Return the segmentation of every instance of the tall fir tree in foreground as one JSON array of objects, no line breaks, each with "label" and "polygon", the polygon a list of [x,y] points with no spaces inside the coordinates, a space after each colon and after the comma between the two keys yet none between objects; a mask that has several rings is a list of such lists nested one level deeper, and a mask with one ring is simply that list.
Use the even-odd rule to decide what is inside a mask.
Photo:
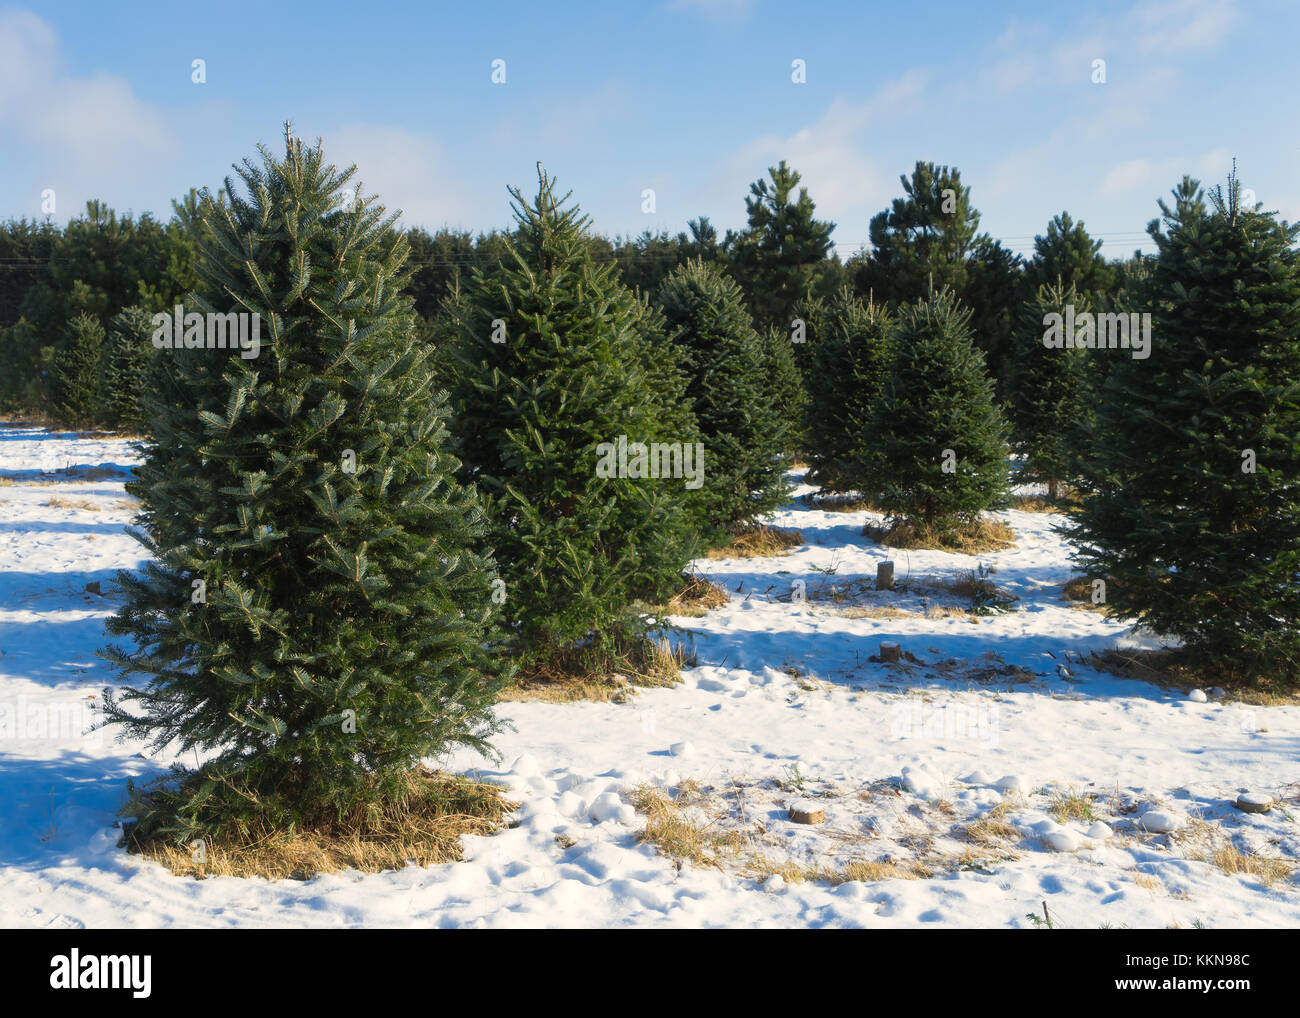
[{"label": "tall fir tree in foreground", "polygon": [[[528,668],[587,669],[643,643],[644,626],[633,607],[639,598],[660,599],[679,588],[693,543],[687,505],[693,493],[686,476],[649,476],[662,462],[637,453],[637,444],[674,443],[695,449],[694,423],[680,412],[682,382],[654,311],[617,281],[615,266],[592,259],[585,216],[538,166],[538,194],[530,200],[511,188],[517,226],[502,264],[473,274],[452,325],[456,333],[453,425],[466,477],[475,481],[488,500],[492,542],[506,584],[504,609]],[[707,460],[690,464],[707,472],[715,466]]]},{"label": "tall fir tree in foreground", "polygon": [[56,349],[54,371],[54,409],[64,423],[74,427],[85,427],[93,423],[98,414],[100,399],[101,366],[104,352],[105,330],[96,318],[83,312],[76,315],[68,321],[63,343]]},{"label": "tall fir tree in foreground", "polygon": [[718,539],[736,528],[754,524],[759,517],[783,503],[786,498],[784,436],[788,423],[777,418],[765,392],[763,350],[738,286],[714,264],[695,259],[673,270],[658,291],[656,303],[663,315],[668,336],[681,353],[681,364],[687,375],[686,397],[702,435],[708,469],[704,479],[700,521]]},{"label": "tall fir tree in foreground", "polygon": [[810,462],[809,480],[829,492],[848,492],[861,480],[855,465],[874,448],[875,440],[868,427],[875,403],[889,377],[893,365],[892,317],[883,305],[861,301],[846,287],[837,294],[819,317],[819,335],[814,346],[812,367],[808,374],[808,450]]},{"label": "tall fir tree in foreground", "polygon": [[1189,663],[1206,673],[1300,682],[1300,353],[1300,272],[1295,245],[1300,229],[1256,208],[1245,208],[1235,174],[1211,193],[1208,210],[1197,182],[1185,179],[1149,230],[1159,249],[1149,292],[1156,296],[1149,359],[1120,359],[1110,373],[1098,410],[1095,438],[1083,455],[1082,507],[1068,529],[1081,569],[1106,583],[1106,602],[1113,612],[1183,642]]},{"label": "tall fir tree in foreground", "polygon": [[103,652],[128,677],[148,682],[105,694],[106,721],[127,737],[211,754],[198,770],[135,800],[127,809],[140,819],[131,836],[218,837],[373,814],[412,798],[411,773],[420,760],[461,745],[484,751],[497,723],[493,716],[493,566],[473,550],[486,529],[477,498],[454,479],[459,463],[444,451],[446,403],[431,387],[427,354],[415,341],[410,300],[404,296],[406,242],[374,199],[345,203],[352,170],[340,171],[286,130],[284,158],[266,151],[236,169],[243,194],[228,180],[223,201],[206,196],[195,223],[200,280],[192,311],[260,315],[261,349],[171,349],[150,407],[153,429],[132,491],[145,502],[138,537],[154,556],[142,574],[119,574],[126,601],[107,629],[128,641]]},{"label": "tall fir tree in foreground", "polygon": [[1047,315],[1064,315],[1070,305],[1075,316],[1093,313],[1092,303],[1072,287],[1045,284],[1020,308],[1010,379],[1008,414],[1012,427],[1013,447],[1023,458],[1017,474],[1017,483],[1042,482],[1048,486],[1048,498],[1057,499],[1062,483],[1070,479],[1075,450],[1082,441],[1091,441],[1091,411],[1093,404],[1089,385],[1090,357],[1116,355],[1113,351],[1098,352],[1072,347],[1049,348],[1043,344]]},{"label": "tall fir tree in foreground", "polygon": [[890,519],[910,521],[943,535],[975,520],[981,512],[1005,505],[1007,493],[1007,450],[1004,419],[993,401],[993,389],[981,352],[974,346],[968,327],[969,315],[946,290],[902,308],[894,340],[896,351],[891,373],[873,407],[856,476],[845,479],[853,488],[873,498]]}]

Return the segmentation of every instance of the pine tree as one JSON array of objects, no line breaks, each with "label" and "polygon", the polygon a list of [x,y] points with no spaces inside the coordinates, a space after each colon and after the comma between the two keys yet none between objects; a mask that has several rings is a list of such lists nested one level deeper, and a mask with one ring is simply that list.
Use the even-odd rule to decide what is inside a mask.
[{"label": "pine tree", "polygon": [[891,338],[892,320],[885,306],[858,300],[848,288],[843,288],[827,306],[821,318],[820,335],[814,347],[815,365],[809,374],[808,434],[809,480],[830,492],[849,491],[859,478],[855,465],[875,443],[868,430],[875,401],[880,395],[892,369],[894,350]]},{"label": "pine tree", "polygon": [[853,488],[873,497],[890,519],[914,521],[941,533],[973,520],[983,511],[1005,505],[1007,489],[1007,452],[1004,420],[993,402],[992,387],[982,356],[969,336],[968,314],[946,290],[902,309],[894,340],[896,353],[889,378],[874,406],[864,444],[869,450],[862,458],[858,476],[846,478]]},{"label": "pine tree", "polygon": [[668,335],[681,352],[687,379],[686,397],[702,434],[708,467],[705,479],[701,521],[724,532],[754,523],[758,517],[782,504],[786,499],[784,445],[787,423],[778,419],[764,393],[763,352],[738,286],[713,263],[695,260],[678,267],[665,280],[657,294],[656,304],[664,316]]},{"label": "pine tree", "polygon": [[768,170],[771,183],[763,179],[753,182],[746,203],[749,229],[738,235],[729,234],[734,272],[748,298],[755,320],[760,325],[789,329],[795,303],[818,290],[820,278],[830,264],[826,261],[833,248],[831,237],[835,224],[815,218],[815,205],[805,188],[799,187],[800,174],[783,161]]},{"label": "pine tree", "polygon": [[64,341],[57,350],[54,371],[54,409],[63,422],[72,427],[86,427],[94,421],[99,402],[101,363],[104,351],[105,332],[99,321],[91,315],[80,313],[69,320],[65,333]]},{"label": "pine tree", "polygon": [[1015,354],[1010,379],[1010,397],[1008,408],[1015,450],[1024,457],[1017,475],[1017,483],[1046,482],[1050,499],[1057,499],[1062,482],[1070,478],[1073,451],[1082,436],[1089,435],[1092,402],[1090,398],[1088,350],[1074,347],[1048,348],[1043,341],[1048,315],[1064,315],[1068,305],[1073,307],[1075,317],[1094,311],[1090,301],[1072,288],[1045,284],[1019,310]]},{"label": "pine tree", "polygon": [[859,294],[873,293],[875,298],[898,306],[925,298],[931,291],[946,288],[962,295],[966,287],[969,255],[976,249],[980,215],[972,203],[970,188],[961,183],[959,169],[918,160],[910,177],[899,176],[905,195],[893,200],[890,208],[873,216],[869,228],[872,250],[869,257],[856,259],[854,285]]},{"label": "pine tree", "polygon": [[225,199],[205,194],[195,224],[199,282],[191,304],[201,312],[260,315],[261,349],[164,349],[158,393],[150,395],[151,433],[132,492],[145,501],[138,536],[155,558],[141,574],[119,574],[126,601],[107,629],[131,641],[102,652],[125,676],[145,675],[147,684],[105,694],[105,720],[127,737],[212,754],[175,789],[160,785],[127,808],[140,818],[131,836],[206,837],[350,817],[409,797],[412,767],[459,744],[487,752],[486,737],[494,731],[493,566],[472,550],[486,529],[475,494],[456,483],[457,461],[444,451],[446,400],[432,391],[426,352],[416,344],[410,299],[404,296],[406,243],[376,200],[349,202],[343,192],[355,169],[340,172],[286,129],[284,159],[261,148],[261,159],[235,168],[244,194],[227,178]]},{"label": "pine tree", "polygon": [[[637,644],[645,629],[633,607],[639,597],[660,598],[680,587],[680,572],[690,557],[687,476],[654,476],[665,463],[638,453],[637,443],[679,443],[679,452],[694,451],[695,434],[684,416],[665,413],[683,394],[663,389],[681,383],[673,368],[656,363],[666,351],[650,309],[616,279],[614,265],[592,259],[585,218],[538,165],[538,195],[530,202],[512,187],[517,226],[503,264],[472,274],[463,311],[455,322],[457,371],[453,387],[454,427],[465,472],[488,498],[492,540],[506,586],[505,610],[528,666],[557,661],[573,667]],[[675,466],[684,475],[686,463],[679,457]],[[715,466],[704,459],[705,476]]]},{"label": "pine tree", "polygon": [[108,426],[136,430],[142,429],[145,422],[143,399],[148,386],[154,357],[152,316],[139,306],[131,306],[114,317],[105,350],[101,383],[101,415]]},{"label": "pine tree", "polygon": [[1100,253],[1102,242],[1091,237],[1082,221],[1074,221],[1069,213],[1063,211],[1049,222],[1045,233],[1034,238],[1035,255],[1025,267],[1025,282],[1030,294],[1036,294],[1039,286],[1055,284],[1074,288],[1076,293],[1097,303],[1109,293],[1114,281],[1112,269]]},{"label": "pine tree", "polygon": [[1300,681],[1300,391],[1300,263],[1294,246],[1300,229],[1258,209],[1242,207],[1236,173],[1211,193],[1208,210],[1198,184],[1186,177],[1149,229],[1159,251],[1149,291],[1153,296],[1150,357],[1119,357],[1107,381],[1093,440],[1083,455],[1082,508],[1068,527],[1078,563],[1089,576],[1105,581],[1106,601],[1112,612],[1182,641],[1190,663],[1210,674]]}]

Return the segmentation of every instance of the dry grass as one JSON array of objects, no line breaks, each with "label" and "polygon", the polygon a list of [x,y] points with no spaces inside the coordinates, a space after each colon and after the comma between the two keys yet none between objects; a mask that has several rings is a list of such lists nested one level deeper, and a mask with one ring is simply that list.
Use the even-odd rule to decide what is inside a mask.
[{"label": "dry grass", "polygon": [[1071,491],[1067,491],[1054,500],[1042,494],[1034,495],[1024,494],[1012,495],[1010,501],[1010,508],[1025,512],[1046,513],[1068,513],[1072,511],[1080,504],[1076,494]]},{"label": "dry grass", "polygon": [[101,511],[102,507],[95,503],[85,499],[70,499],[54,496],[44,503],[45,507],[71,509],[79,509],[97,512]]},{"label": "dry grass", "polygon": [[1196,660],[1177,649],[1146,650],[1113,648],[1100,652],[1092,652],[1086,662],[1088,666],[1115,676],[1147,682],[1161,687],[1180,690],[1218,686],[1225,690],[1227,700],[1258,706],[1280,706],[1300,704],[1300,691],[1262,680],[1236,681],[1222,675],[1208,674],[1196,666]]},{"label": "dry grass", "polygon": [[1251,853],[1243,853],[1231,844],[1224,844],[1204,854],[1193,857],[1207,862],[1211,862],[1226,874],[1256,877],[1267,885],[1288,879],[1295,870],[1295,864],[1287,860],[1274,857],[1266,857]]},{"label": "dry grass", "polygon": [[689,664],[685,651],[660,638],[649,638],[633,642],[614,657],[595,662],[576,652],[563,652],[521,668],[515,683],[500,692],[498,699],[517,701],[566,702],[587,701],[624,703],[635,694],[634,687],[670,687],[680,681],[680,670]]},{"label": "dry grass", "polygon": [[461,835],[488,835],[502,826],[505,816],[518,805],[505,799],[497,786],[420,768],[409,775],[407,794],[399,801],[384,804],[378,814],[368,812],[290,830],[252,830],[206,841],[202,848],[202,861],[196,861],[197,847],[181,846],[161,837],[140,844],[128,842],[128,849],[169,868],[175,875],[200,877],[223,876],[306,879],[318,873],[336,872],[350,868],[370,872],[399,869],[408,864],[427,866],[462,860]]},{"label": "dry grass", "polygon": [[1097,819],[1092,807],[1097,796],[1088,794],[1082,795],[1072,792],[1068,793],[1057,793],[1048,809],[1049,814],[1059,823],[1064,823],[1068,820],[1092,822]]},{"label": "dry grass", "polygon": [[1021,832],[1006,820],[1011,808],[1008,803],[1002,802],[993,807],[984,816],[967,826],[963,832],[968,841],[983,846],[996,846],[1006,841],[1019,842],[1022,837]]},{"label": "dry grass", "polygon": [[1014,532],[1003,522],[982,517],[969,523],[960,523],[947,527],[940,527],[913,520],[900,520],[878,524],[869,523],[863,527],[863,535],[883,545],[904,549],[929,549],[955,551],[966,554],[978,554],[1014,546]]},{"label": "dry grass", "polygon": [[687,861],[699,866],[720,868],[722,859],[735,857],[746,847],[747,839],[737,831],[720,832],[711,829],[711,825],[701,825],[686,814],[684,810],[698,799],[698,787],[690,783],[682,783],[675,798],[670,798],[652,785],[641,785],[632,792],[631,800],[635,808],[647,817],[646,827],[639,837],[639,842],[652,844],[662,853],[676,860]]},{"label": "dry grass", "polygon": [[730,600],[728,593],[717,585],[699,575],[692,575],[686,578],[683,588],[659,609],[659,614],[690,617],[700,617],[717,608],[728,604]]},{"label": "dry grass", "polygon": [[802,531],[761,525],[740,531],[726,545],[708,550],[707,557],[711,559],[764,557],[780,555],[805,543]]}]

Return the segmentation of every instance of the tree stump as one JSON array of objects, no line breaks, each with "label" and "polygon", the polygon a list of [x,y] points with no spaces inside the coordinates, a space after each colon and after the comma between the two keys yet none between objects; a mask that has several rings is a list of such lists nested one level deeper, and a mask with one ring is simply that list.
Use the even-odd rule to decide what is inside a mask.
[{"label": "tree stump", "polygon": [[901,655],[901,647],[899,643],[891,641],[882,641],[879,646],[879,656],[882,662],[896,662],[900,661]]},{"label": "tree stump", "polygon": [[894,564],[891,560],[878,563],[877,572],[877,580],[876,589],[881,590],[893,589]]}]

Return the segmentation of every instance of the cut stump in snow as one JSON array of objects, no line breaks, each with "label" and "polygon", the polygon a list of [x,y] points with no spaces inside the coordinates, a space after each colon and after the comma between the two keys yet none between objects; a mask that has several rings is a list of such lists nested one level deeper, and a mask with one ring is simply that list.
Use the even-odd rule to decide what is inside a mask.
[{"label": "cut stump in snow", "polygon": [[1247,792],[1239,795],[1234,804],[1237,809],[1249,813],[1266,813],[1271,810],[1273,803],[1272,797],[1265,794]]},{"label": "cut stump in snow", "polygon": [[899,662],[901,655],[901,647],[899,643],[891,641],[882,641],[879,646],[879,657],[882,662]]},{"label": "cut stump in snow", "polygon": [[891,561],[881,561],[877,567],[877,574],[876,589],[881,590],[888,590],[893,588],[894,578],[894,563]]},{"label": "cut stump in snow", "polygon": [[813,803],[796,803],[789,808],[789,816],[792,821],[800,824],[815,825],[825,822],[825,809]]}]

